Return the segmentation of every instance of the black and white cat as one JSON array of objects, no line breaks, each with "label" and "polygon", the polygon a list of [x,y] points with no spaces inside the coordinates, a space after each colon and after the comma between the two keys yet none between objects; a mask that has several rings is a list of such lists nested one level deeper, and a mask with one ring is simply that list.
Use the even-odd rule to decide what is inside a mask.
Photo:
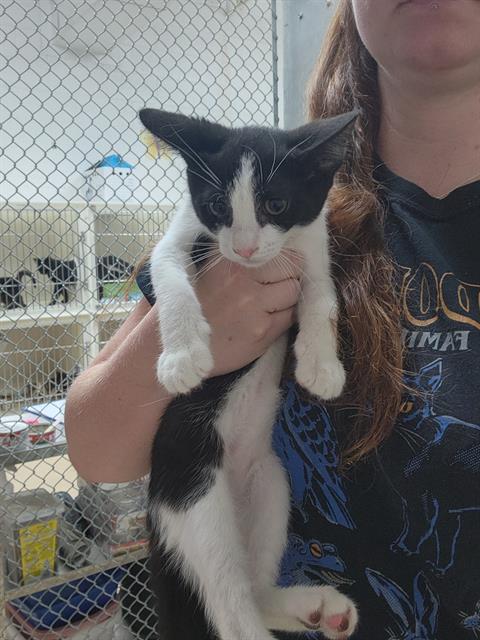
[{"label": "black and white cat", "polygon": [[97,277],[98,283],[97,287],[98,293],[98,298],[101,299],[104,297],[104,290],[103,283],[108,282],[115,282],[129,277],[133,271],[133,266],[126,261],[114,255],[109,254],[97,258]]},{"label": "black and white cat", "polygon": [[68,304],[71,293],[78,281],[78,273],[75,259],[68,260],[58,259],[52,256],[40,257],[35,258],[38,270],[42,275],[46,275],[54,284],[52,298],[48,305],[54,305],[59,303]]},{"label": "black and white cat", "polygon": [[[54,284],[54,288],[52,298],[49,304],[51,305],[63,302],[66,305],[69,301],[71,292],[76,286],[78,282],[77,264],[73,259],[68,260],[58,259],[52,256],[48,256],[43,258],[36,258],[37,266],[39,272],[47,276]],[[104,292],[103,283],[108,282],[121,280],[130,276],[134,268],[126,261],[114,255],[107,255],[96,258],[97,282],[98,299],[104,298]]]},{"label": "black and white cat", "polygon": [[[150,262],[151,281],[157,299],[163,352],[157,366],[157,378],[175,397],[164,414],[153,444],[149,496],[149,520],[152,533],[151,561],[152,585],[159,601],[159,634],[167,639],[197,640],[210,637],[212,627],[221,640],[273,640],[269,629],[299,632],[318,629],[329,639],[350,638],[359,620],[354,603],[330,586],[277,587],[279,565],[285,547],[289,514],[289,488],[284,470],[272,449],[271,434],[280,397],[279,385],[286,352],[286,338],[279,339],[263,356],[242,370],[219,378],[207,378],[213,367],[209,327],[192,285],[195,272],[192,256],[206,240],[215,245],[225,258],[246,267],[258,267],[278,257],[285,248],[303,254],[305,275],[298,312],[299,329],[294,346],[297,382],[323,400],[341,395],[346,375],[337,354],[335,327],[337,304],[335,287],[330,272],[328,229],[324,204],[351,138],[356,112],[312,123],[290,131],[253,127],[230,129],[213,123],[153,109],[140,111],[141,122],[156,138],[181,154],[187,165],[188,189],[184,202],[161,241],[154,248]],[[199,622],[197,602],[204,606],[205,623]]]},{"label": "black and white cat", "polygon": [[0,303],[9,310],[17,308],[25,308],[26,306],[22,293],[25,286],[23,279],[26,276],[30,278],[34,286],[36,286],[36,280],[33,274],[28,270],[21,270],[14,276],[0,277]]}]

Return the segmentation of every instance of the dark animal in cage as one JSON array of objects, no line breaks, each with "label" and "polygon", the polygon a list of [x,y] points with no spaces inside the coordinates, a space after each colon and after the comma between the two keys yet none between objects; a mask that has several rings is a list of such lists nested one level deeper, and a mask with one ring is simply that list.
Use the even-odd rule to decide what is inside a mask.
[{"label": "dark animal in cage", "polygon": [[25,308],[26,306],[22,293],[25,286],[23,279],[26,276],[31,278],[33,285],[36,286],[36,280],[33,274],[27,270],[20,270],[16,276],[0,277],[0,304],[4,305],[6,309]]},{"label": "dark animal in cage", "polygon": [[122,280],[129,277],[133,271],[133,266],[126,261],[114,255],[108,255],[97,258],[97,266],[98,292],[99,299],[104,298],[104,290],[103,283]]},{"label": "dark animal in cage", "polygon": [[67,304],[69,302],[71,290],[75,287],[78,281],[78,277],[77,266],[75,260],[64,260],[55,258],[51,256],[47,256],[43,258],[36,257],[37,268],[40,273],[47,276],[54,284],[54,288],[50,305],[61,303]]},{"label": "dark animal in cage", "polygon": [[67,391],[69,387],[80,372],[80,368],[77,364],[73,369],[68,372],[58,368],[51,373],[44,385],[45,392],[52,396],[63,396]]},{"label": "dark animal in cage", "polygon": [[[39,272],[47,276],[54,284],[54,290],[50,304],[55,304],[63,302],[65,304],[69,302],[71,290],[77,285],[78,279],[77,266],[75,260],[61,260],[48,256],[44,258],[36,258]],[[99,300],[104,297],[104,290],[103,283],[108,282],[115,282],[129,277],[133,270],[133,266],[126,261],[114,255],[107,255],[96,258],[96,272],[98,283],[97,288]]]}]

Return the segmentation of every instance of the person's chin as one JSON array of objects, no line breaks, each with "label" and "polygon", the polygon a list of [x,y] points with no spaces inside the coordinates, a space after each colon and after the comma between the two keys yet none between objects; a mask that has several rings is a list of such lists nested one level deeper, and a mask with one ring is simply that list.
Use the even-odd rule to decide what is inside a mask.
[{"label": "person's chin", "polygon": [[470,42],[468,36],[464,36],[462,41],[460,34],[446,33],[442,35],[438,32],[427,32],[430,30],[422,29],[423,33],[415,37],[409,37],[407,42],[397,42],[396,60],[402,60],[402,66],[410,68],[412,72],[429,75],[428,80],[435,80],[434,74],[442,76],[450,72],[454,74],[470,67],[476,66],[480,69],[480,38]]}]

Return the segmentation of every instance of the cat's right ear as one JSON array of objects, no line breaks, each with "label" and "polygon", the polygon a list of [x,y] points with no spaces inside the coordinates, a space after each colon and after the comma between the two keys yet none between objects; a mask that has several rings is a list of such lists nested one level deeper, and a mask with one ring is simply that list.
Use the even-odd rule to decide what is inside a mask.
[{"label": "cat's right ear", "polygon": [[206,120],[186,116],[182,114],[164,111],[157,109],[146,108],[139,112],[140,120],[147,130],[173,150],[179,152],[187,163],[194,162],[194,153],[201,155],[217,153],[223,147],[230,134],[230,130],[223,126]]}]

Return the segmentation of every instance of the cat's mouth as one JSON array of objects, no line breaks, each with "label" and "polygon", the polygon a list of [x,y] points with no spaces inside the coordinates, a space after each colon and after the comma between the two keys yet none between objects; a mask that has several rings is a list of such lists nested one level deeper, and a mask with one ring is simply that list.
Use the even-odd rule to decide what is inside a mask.
[{"label": "cat's mouth", "polygon": [[251,258],[247,259],[243,258],[235,261],[245,267],[257,267],[261,266],[267,262],[268,262],[268,260],[263,258]]},{"label": "cat's mouth", "polygon": [[248,257],[243,257],[238,255],[233,251],[228,253],[231,254],[225,257],[232,262],[248,268],[258,268],[271,261],[275,256],[255,255]]}]

